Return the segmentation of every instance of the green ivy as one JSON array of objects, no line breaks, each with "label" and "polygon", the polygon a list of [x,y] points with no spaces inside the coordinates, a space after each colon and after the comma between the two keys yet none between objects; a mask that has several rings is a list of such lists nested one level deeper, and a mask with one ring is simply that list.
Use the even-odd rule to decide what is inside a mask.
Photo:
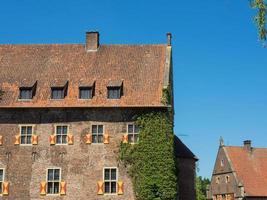
[{"label": "green ivy", "polygon": [[175,200],[177,197],[177,174],[175,157],[174,152],[174,144],[173,125],[168,112],[152,112],[154,113],[143,114],[137,118],[136,122],[140,129],[139,136],[139,143],[134,145],[126,144],[121,144],[119,159],[127,166],[134,185],[134,189],[137,200]]},{"label": "green ivy", "polygon": [[251,4],[252,8],[257,9],[258,11],[257,15],[255,17],[255,21],[257,25],[258,29],[259,37],[260,40],[265,41],[267,36],[266,23],[266,12],[267,6],[265,2],[265,0],[251,0]]},{"label": "green ivy", "polygon": [[167,105],[171,104],[171,96],[168,88],[164,88],[162,91],[162,101],[161,99],[162,104]]}]

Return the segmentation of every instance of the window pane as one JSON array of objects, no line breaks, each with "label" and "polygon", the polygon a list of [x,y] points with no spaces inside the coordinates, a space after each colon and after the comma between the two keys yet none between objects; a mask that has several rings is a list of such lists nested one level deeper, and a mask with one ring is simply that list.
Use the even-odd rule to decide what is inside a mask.
[{"label": "window pane", "polygon": [[128,134],[128,139],[129,143],[134,143],[134,139],[133,134]]},{"label": "window pane", "polygon": [[62,138],[62,143],[65,144],[67,143],[67,135],[63,135]]},{"label": "window pane", "polygon": [[133,133],[133,125],[128,125],[128,133]]},{"label": "window pane", "polygon": [[135,134],[134,142],[137,143],[139,142],[139,134]]},{"label": "window pane", "polygon": [[57,126],[56,130],[57,128],[56,134],[60,134],[61,132],[61,126]]},{"label": "window pane", "polygon": [[29,126],[27,128],[27,133],[28,135],[32,135],[32,128],[33,127]]},{"label": "window pane", "polygon": [[111,193],[116,193],[116,182],[111,182]]},{"label": "window pane", "polygon": [[22,127],[21,128],[21,135],[27,134],[26,133],[26,127],[24,126]]},{"label": "window pane", "polygon": [[119,99],[120,97],[120,87],[111,87],[109,88],[108,89],[108,98],[111,99]]},{"label": "window pane", "polygon": [[31,140],[31,136],[27,136],[27,144],[31,144],[32,143]]},{"label": "window pane", "polygon": [[62,142],[62,136],[61,135],[57,135],[56,138],[56,142],[57,144],[61,144]]},{"label": "window pane", "polygon": [[1,168],[0,173],[0,180],[2,183],[3,179],[3,170]]},{"label": "window pane", "polygon": [[97,125],[93,125],[92,128],[92,132],[93,134],[97,133]]},{"label": "window pane", "polygon": [[118,170],[114,169],[111,169],[111,180],[116,180],[116,171]]},{"label": "window pane", "polygon": [[92,88],[80,88],[80,99],[91,99],[92,97]]},{"label": "window pane", "polygon": [[2,182],[0,182],[0,195],[2,192]]},{"label": "window pane", "polygon": [[54,194],[58,194],[59,192],[59,182],[54,182]]},{"label": "window pane", "polygon": [[134,126],[135,130],[134,132],[137,133],[139,133],[139,127],[136,125]]},{"label": "window pane", "polygon": [[53,174],[54,170],[52,169],[48,169],[48,181],[53,180]]},{"label": "window pane", "polygon": [[98,143],[98,136],[97,135],[93,135],[92,138],[92,142],[94,143]]},{"label": "window pane", "polygon": [[54,180],[59,180],[60,174],[60,170],[59,169],[55,169],[54,172]]},{"label": "window pane", "polygon": [[48,182],[47,187],[47,193],[49,194],[53,194],[53,183],[52,182]]},{"label": "window pane", "polygon": [[105,193],[110,193],[110,182],[105,182]]},{"label": "window pane", "polygon": [[99,134],[103,133],[103,125],[98,125],[98,133],[101,133]]},{"label": "window pane", "polygon": [[26,136],[21,136],[21,144],[26,144]]},{"label": "window pane", "polygon": [[20,89],[20,99],[32,99],[32,89]]},{"label": "window pane", "polygon": [[67,126],[63,126],[63,134],[67,134]]},{"label": "window pane", "polygon": [[52,89],[52,94],[51,98],[54,99],[63,99],[64,97],[64,89],[62,88],[58,88],[60,89]]},{"label": "window pane", "polygon": [[106,180],[110,180],[110,169],[105,169],[104,178]]},{"label": "window pane", "polygon": [[103,143],[103,135],[98,135],[98,143]]}]

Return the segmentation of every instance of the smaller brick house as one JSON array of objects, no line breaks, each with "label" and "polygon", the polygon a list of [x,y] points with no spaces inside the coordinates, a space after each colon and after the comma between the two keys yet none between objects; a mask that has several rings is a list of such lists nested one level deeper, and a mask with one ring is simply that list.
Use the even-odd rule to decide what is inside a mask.
[{"label": "smaller brick house", "polygon": [[219,200],[267,200],[267,148],[255,148],[251,146],[251,141],[249,140],[244,141],[244,146],[225,146],[222,139],[221,139],[219,148],[211,180],[211,185],[207,189],[207,195],[208,199]]}]

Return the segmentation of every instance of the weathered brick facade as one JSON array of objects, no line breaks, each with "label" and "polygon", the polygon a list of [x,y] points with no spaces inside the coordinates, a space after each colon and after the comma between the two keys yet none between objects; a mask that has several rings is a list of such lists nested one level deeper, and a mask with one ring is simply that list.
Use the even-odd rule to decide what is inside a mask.
[{"label": "weathered brick facade", "polygon": [[[4,169],[4,176],[3,193],[0,199],[19,200],[43,200],[47,199],[86,200],[104,199],[109,200],[121,199],[126,200],[134,200],[134,194],[131,180],[126,170],[118,160],[119,146],[125,133],[127,133],[127,125],[133,122],[133,117],[141,113],[155,111],[165,111],[173,106],[172,87],[171,34],[168,34],[168,45],[142,45],[138,46],[120,45],[100,45],[98,32],[89,32],[87,36],[86,45],[0,45],[0,87],[4,92],[0,105],[0,169]],[[183,172],[183,176],[179,183],[180,188],[187,188],[184,193],[180,195],[180,200],[191,200],[195,198],[194,187],[194,181],[195,159],[177,155],[177,159],[184,159],[178,167]],[[121,181],[123,185],[123,194],[99,194],[98,181],[103,181],[105,167],[117,168],[117,182]],[[42,184],[47,182],[47,172],[48,168],[61,168],[61,182],[65,182],[67,186],[55,195],[45,194],[47,185]],[[55,132],[57,125],[67,125],[68,133],[74,137],[73,144],[51,145],[50,138]],[[105,135],[108,135],[109,140],[108,144],[101,143],[95,144],[86,144],[86,136],[92,134],[92,125],[103,125]],[[32,133],[38,137],[38,144],[15,144],[17,134],[21,137],[20,126],[29,125],[33,127]],[[120,99],[107,99],[107,86],[118,83],[123,84],[123,93]],[[90,85],[94,84],[94,94],[92,99],[84,100],[79,99],[79,87]],[[51,87],[62,87],[66,88],[66,95],[62,100],[51,100]],[[18,99],[20,88],[32,88],[34,83],[34,92],[33,99],[28,100]],[[170,104],[163,103],[163,89],[167,89],[170,93]],[[66,195],[59,194],[66,189]]]}]

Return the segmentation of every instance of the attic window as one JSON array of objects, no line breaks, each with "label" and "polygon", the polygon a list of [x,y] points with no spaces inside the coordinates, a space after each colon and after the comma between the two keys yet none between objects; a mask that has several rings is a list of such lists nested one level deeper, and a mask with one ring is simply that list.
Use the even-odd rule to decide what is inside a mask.
[{"label": "attic window", "polygon": [[66,82],[66,84],[62,86],[52,86],[51,89],[51,99],[64,99],[65,97],[66,95],[67,97],[68,82]]},{"label": "attic window", "polygon": [[20,92],[19,95],[19,99],[24,100],[28,100],[33,99],[33,96],[34,98],[36,92],[36,88],[37,82],[32,86],[23,86],[19,88]]},{"label": "attic window", "polygon": [[123,94],[123,82],[121,81],[110,81],[107,87],[107,98],[110,99],[120,99]]},{"label": "attic window", "polygon": [[92,87],[80,87],[79,90],[79,98],[82,99],[92,99],[93,95],[93,91]]}]

